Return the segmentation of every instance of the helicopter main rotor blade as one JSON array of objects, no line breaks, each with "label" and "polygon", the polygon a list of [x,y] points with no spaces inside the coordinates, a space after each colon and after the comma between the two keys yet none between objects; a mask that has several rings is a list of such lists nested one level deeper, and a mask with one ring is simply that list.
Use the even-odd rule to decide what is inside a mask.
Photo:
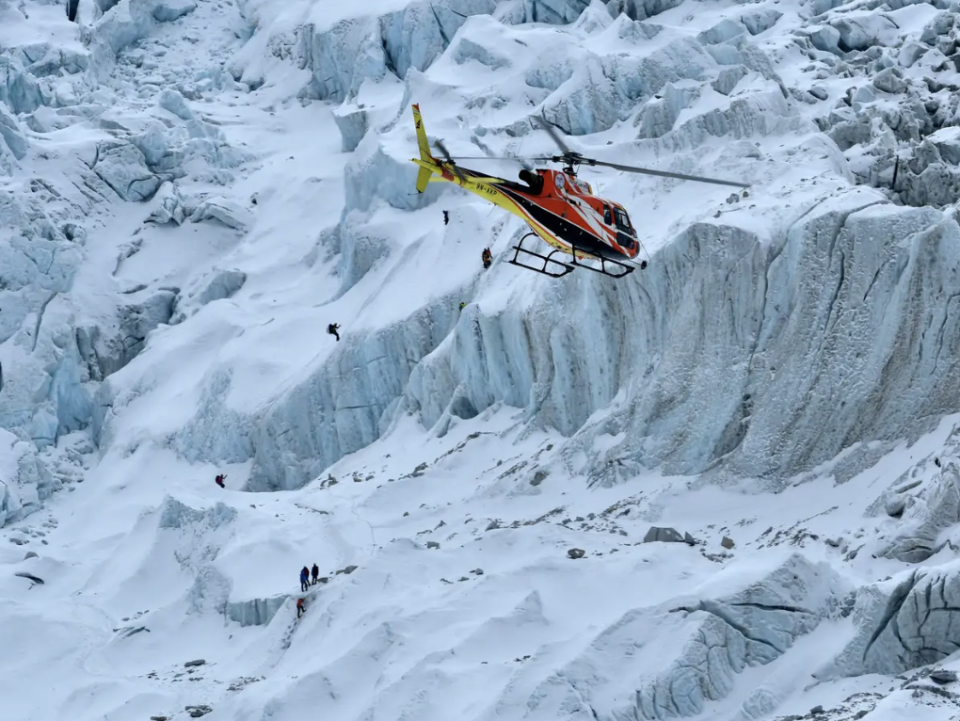
[{"label": "helicopter main rotor blade", "polygon": [[751,184],[714,178],[662,171],[633,166],[628,166],[591,159],[584,159],[585,164],[604,166],[623,171],[684,180],[738,187],[745,188],[749,188]]},{"label": "helicopter main rotor blade", "polygon": [[441,152],[444,157],[448,162],[452,161],[450,154],[444,143],[439,139],[435,139],[434,144]]},{"label": "helicopter main rotor blade", "polygon": [[551,138],[561,150],[565,154],[570,155],[574,154],[564,141],[557,130],[556,126],[548,121],[543,117],[534,115],[532,118],[539,126],[549,134]]},{"label": "helicopter main rotor blade", "polygon": [[555,160],[555,157],[539,156],[534,157],[522,156],[496,156],[491,155],[487,156],[453,156],[453,160],[500,160],[517,161],[521,162],[526,160],[539,161],[543,161],[545,162]]}]

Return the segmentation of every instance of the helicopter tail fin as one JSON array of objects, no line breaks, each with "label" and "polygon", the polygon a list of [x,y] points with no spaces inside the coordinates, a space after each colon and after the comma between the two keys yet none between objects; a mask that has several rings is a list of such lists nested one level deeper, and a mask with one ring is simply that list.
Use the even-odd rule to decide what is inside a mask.
[{"label": "helicopter tail fin", "polygon": [[[413,113],[416,129],[418,145],[421,160],[428,163],[437,164],[430,152],[429,145],[423,124],[419,106],[418,104],[412,104]],[[416,187],[418,193],[423,193],[426,189],[427,185],[434,174],[432,170],[421,165],[417,178]]]}]

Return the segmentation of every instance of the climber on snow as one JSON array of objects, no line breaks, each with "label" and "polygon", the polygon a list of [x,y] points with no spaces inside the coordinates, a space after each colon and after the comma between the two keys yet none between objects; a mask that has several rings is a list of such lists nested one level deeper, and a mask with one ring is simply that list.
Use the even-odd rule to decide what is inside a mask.
[{"label": "climber on snow", "polygon": [[443,211],[444,225],[446,225],[449,223],[449,212],[446,210]]},{"label": "climber on snow", "polygon": [[305,592],[308,590],[309,582],[309,570],[305,565],[300,572],[300,576],[301,590]]},{"label": "climber on snow", "polygon": [[316,585],[318,579],[319,573],[319,569],[316,563],[312,567],[311,571],[312,577],[312,585]]},{"label": "climber on snow", "polygon": [[297,618],[299,619],[305,610],[304,603],[304,598],[299,598],[296,605],[297,609]]},{"label": "climber on snow", "polygon": [[215,483],[222,488],[226,488],[224,483],[226,476],[225,474],[218,474],[215,479]]},{"label": "climber on snow", "polygon": [[466,304],[465,302],[461,301],[459,305],[459,311],[461,311],[465,308]]},{"label": "climber on snow", "polygon": [[334,335],[339,342],[340,338],[338,331],[340,325],[334,323],[328,325],[328,334]]},{"label": "climber on snow", "polygon": [[485,248],[482,253],[482,257],[483,267],[487,270],[489,268],[492,262],[492,256],[491,252],[489,248]]}]

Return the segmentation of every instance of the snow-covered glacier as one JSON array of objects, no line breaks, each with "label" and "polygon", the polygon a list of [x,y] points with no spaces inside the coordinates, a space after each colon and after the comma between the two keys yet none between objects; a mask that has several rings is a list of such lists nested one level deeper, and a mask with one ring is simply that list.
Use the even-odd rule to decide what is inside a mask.
[{"label": "snow-covered glacier", "polygon": [[[0,698],[18,719],[240,718],[475,719],[840,719],[953,718],[955,707],[958,492],[958,226],[957,5],[949,1],[385,0],[362,4],[251,0],[80,0],[74,22],[62,3],[0,0],[0,639]],[[617,281],[581,269],[558,282],[508,264],[524,225],[447,183],[417,195],[412,103],[420,104],[427,133],[470,166],[514,180],[524,159],[558,152],[532,115],[547,117],[585,157],[750,183],[746,192],[582,166],[580,177],[630,210],[649,266]],[[320,578],[302,589],[293,574],[316,562]],[[57,677],[52,692],[23,680]],[[478,262],[484,246],[496,257],[489,271]]]}]

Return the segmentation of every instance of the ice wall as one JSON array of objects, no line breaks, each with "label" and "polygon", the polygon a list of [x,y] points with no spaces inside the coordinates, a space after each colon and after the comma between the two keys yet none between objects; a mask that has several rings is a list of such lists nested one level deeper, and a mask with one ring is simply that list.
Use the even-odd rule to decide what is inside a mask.
[{"label": "ice wall", "polygon": [[[245,217],[225,200],[181,191],[180,182],[207,181],[223,184],[233,181],[232,170],[253,156],[228,144],[222,130],[194,111],[193,103],[207,92],[234,85],[227,74],[200,69],[190,77],[165,76],[164,86],[139,83],[150,69],[144,66],[143,52],[132,47],[162,26],[195,10],[193,0],[126,0],[97,7],[93,24],[75,24],[60,16],[40,37],[34,33],[31,1],[4,8],[0,56],[0,227],[0,425],[41,449],[56,444],[65,434],[86,428],[92,420],[94,385],[124,366],[143,349],[148,333],[171,319],[178,296],[170,289],[122,288],[108,275],[117,268],[108,261],[100,267],[96,294],[77,293],[76,279],[89,259],[88,232],[100,216],[113,217],[113,203],[149,201],[163,187],[155,222],[176,223],[211,219],[241,228]],[[184,300],[178,309],[183,316],[191,307],[234,292],[243,279],[224,277],[223,282]],[[139,86],[138,108],[129,109],[121,91],[126,81]],[[46,486],[21,493],[24,498],[46,496]],[[128,257],[140,248],[135,238],[128,247]],[[25,501],[17,507],[31,511],[37,504]],[[113,240],[96,235],[97,246]],[[12,476],[8,483],[25,487]]]},{"label": "ice wall", "polygon": [[858,590],[852,618],[856,629],[856,635],[838,656],[814,674],[820,680],[867,674],[898,674],[910,669],[938,662],[960,649],[960,636],[956,622],[960,597],[960,569],[956,561],[942,566],[906,572],[891,580],[866,586]]},{"label": "ice wall", "polygon": [[[838,147],[828,140],[800,148],[805,158],[825,157],[838,178],[836,187],[806,196],[801,209],[759,231],[748,209],[689,226],[656,253],[648,269],[617,283],[584,274],[538,289],[536,296],[493,311],[468,311],[468,323],[450,324],[436,305],[410,309],[406,320],[351,343],[252,422],[257,430],[229,448],[231,461],[255,456],[251,488],[289,488],[301,484],[344,454],[372,441],[398,413],[415,412],[429,428],[452,415],[472,416],[500,401],[526,409],[528,420],[557,428],[572,438],[565,455],[569,469],[606,484],[649,464],[679,473],[714,471],[780,481],[824,462],[858,441],[891,439],[922,431],[930,420],[960,408],[956,367],[947,361],[958,346],[951,299],[958,290],[952,268],[960,248],[960,226],[938,210],[898,208],[883,193],[844,188],[848,169]],[[457,19],[458,36],[434,42],[444,22],[413,4],[404,13],[339,22],[311,52],[312,71],[331,85],[320,96],[351,101],[366,80],[380,81],[391,64],[407,86],[400,109],[377,137],[365,122],[345,132],[344,143],[358,148],[347,169],[344,217],[337,234],[344,293],[389,252],[388,245],[364,228],[364,217],[384,205],[412,211],[437,197],[409,195],[414,169],[391,150],[394,139],[410,135],[401,118],[413,95],[444,92],[429,72],[444,74],[472,57],[496,77],[518,76],[569,133],[588,134],[624,122],[634,124],[644,149],[675,161],[720,137],[731,156],[762,158],[749,139],[816,131],[796,110],[797,95],[787,88],[770,57],[754,39],[782,21],[779,11],[746,11],[692,36],[640,20],[668,8],[669,3],[632,3],[627,14],[605,21],[589,8],[572,31],[583,41],[569,50],[581,63],[575,73],[550,52],[517,49],[504,66],[500,46],[520,38],[515,28],[489,18]],[[505,111],[484,128],[490,136],[526,134],[530,121]],[[214,447],[215,422],[193,425],[187,452]],[[521,23],[536,4],[514,3],[497,17]],[[599,83],[610,85],[602,100],[589,90]],[[466,110],[466,118],[484,117],[480,103]],[[559,35],[530,30],[539,44]],[[595,444],[598,437],[620,435],[617,444]],[[371,59],[346,65],[341,57]]]},{"label": "ice wall", "polygon": [[410,69],[424,70],[442,53],[466,18],[472,15],[492,13],[496,6],[495,0],[439,0],[435,2],[412,2],[402,10],[379,16],[369,16],[341,21],[329,29],[316,22],[308,23],[299,30],[299,54],[301,67],[310,70],[312,79],[306,91],[309,97],[341,101],[353,98],[365,80],[381,80],[389,76],[403,78]]},{"label": "ice wall", "polygon": [[[468,418],[498,402],[526,408],[530,419],[574,436],[566,454],[571,469],[606,483],[641,466],[663,463],[669,472],[702,473],[718,462],[730,473],[780,481],[830,459],[857,441],[895,438],[925,429],[925,421],[960,409],[958,368],[949,361],[960,343],[949,298],[960,292],[953,268],[960,257],[960,226],[935,210],[894,207],[873,192],[850,190],[822,200],[798,220],[776,231],[771,243],[742,228],[717,222],[695,224],[658,253],[648,269],[616,284],[601,277],[583,277],[542,287],[537,299],[490,312],[468,308],[467,321],[452,325],[448,310],[456,301],[448,297],[411,318],[350,345],[272,407],[255,434],[254,488],[299,486],[335,459],[375,439],[394,413],[414,411],[428,428],[450,413]],[[602,451],[594,451],[594,439],[623,433],[623,439]],[[611,412],[588,424],[591,414],[610,406]]]},{"label": "ice wall", "polygon": [[[509,310],[480,322],[473,334],[460,333],[418,367],[406,392],[430,427],[454,398],[464,398],[479,411],[498,398],[523,405],[537,401],[540,421],[572,434],[622,388],[627,395],[611,416],[581,431],[584,441],[573,446],[591,456],[586,470],[602,478],[611,461],[640,464],[662,461],[671,472],[698,474],[720,459],[732,474],[782,479],[829,459],[857,440],[892,439],[924,427],[922,422],[959,409],[956,365],[948,361],[960,342],[947,298],[960,291],[951,267],[960,252],[960,226],[931,209],[908,210],[882,203],[876,195],[854,191],[822,202],[767,246],[740,228],[700,223],[681,234],[639,279],[617,284],[589,281],[558,286],[556,301],[538,312]],[[594,437],[621,432],[627,438],[601,454],[588,450]],[[558,309],[578,307],[575,322]]]},{"label": "ice wall", "polygon": [[[385,430],[392,410],[397,407],[411,373],[420,361],[437,346],[455,322],[457,299],[450,295],[398,324],[346,345],[308,379],[279,398],[257,424],[253,437],[254,461],[248,486],[249,490],[291,489],[318,475],[331,461],[371,443]],[[195,442],[195,432],[183,439],[192,446]]]}]

